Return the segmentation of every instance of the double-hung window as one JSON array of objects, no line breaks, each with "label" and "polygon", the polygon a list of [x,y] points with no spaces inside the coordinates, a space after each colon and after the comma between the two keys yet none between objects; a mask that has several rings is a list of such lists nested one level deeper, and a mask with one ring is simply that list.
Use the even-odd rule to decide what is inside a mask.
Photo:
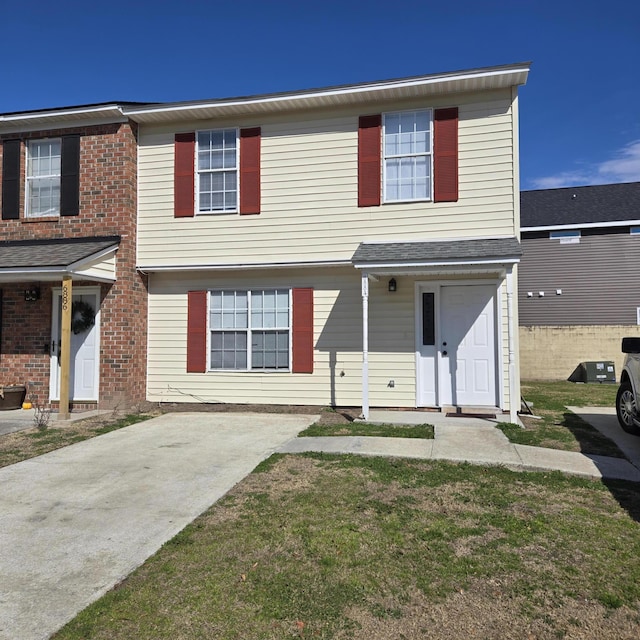
[{"label": "double-hung window", "polygon": [[291,313],[290,291],[286,289],[267,289],[263,290],[214,290],[209,293],[210,369],[215,370],[286,370],[290,369]]},{"label": "double-hung window", "polygon": [[197,137],[198,213],[208,213],[235,212],[238,208],[238,129],[228,129],[198,132]]},{"label": "double-hung window", "polygon": [[35,217],[56,216],[60,214],[61,166],[61,139],[30,140],[27,145],[26,194],[26,217]]},{"label": "double-hung window", "polygon": [[431,200],[432,188],[432,128],[433,114],[431,109],[408,111],[384,114],[384,131],[384,202],[427,200]]}]

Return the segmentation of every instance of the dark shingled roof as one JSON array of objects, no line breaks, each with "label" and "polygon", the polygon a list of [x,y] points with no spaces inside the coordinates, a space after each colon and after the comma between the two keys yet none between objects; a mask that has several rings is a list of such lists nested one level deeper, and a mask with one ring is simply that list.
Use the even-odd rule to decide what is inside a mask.
[{"label": "dark shingled roof", "polygon": [[514,237],[507,238],[460,240],[394,243],[361,243],[353,255],[352,262],[357,265],[359,263],[411,263],[415,262],[424,263],[444,261],[483,259],[494,259],[498,260],[517,257],[521,256],[522,252],[519,241]]},{"label": "dark shingled roof", "polygon": [[521,226],[524,230],[529,227],[543,227],[632,221],[630,220],[640,220],[640,182],[527,191],[521,192]]},{"label": "dark shingled roof", "polygon": [[0,269],[25,267],[38,268],[64,268],[74,263],[88,258],[94,254],[120,243],[120,236],[103,237],[46,239],[33,240],[0,241]]}]

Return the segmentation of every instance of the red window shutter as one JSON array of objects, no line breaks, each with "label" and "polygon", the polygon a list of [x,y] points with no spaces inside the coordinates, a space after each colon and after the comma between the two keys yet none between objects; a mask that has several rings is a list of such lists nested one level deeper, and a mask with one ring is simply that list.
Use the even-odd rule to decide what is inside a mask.
[{"label": "red window shutter", "polygon": [[174,183],[174,217],[194,217],[195,178],[194,174],[195,154],[195,132],[175,134]]},{"label": "red window shutter", "polygon": [[260,214],[260,162],[261,128],[240,129],[240,214]]},{"label": "red window shutter", "polygon": [[313,373],[313,292],[313,288],[294,288],[292,294],[293,301],[292,328],[292,348],[293,358],[292,369],[293,373]]},{"label": "red window shutter", "polygon": [[207,321],[206,317],[207,313],[207,291],[188,291],[188,298],[187,341],[187,372],[194,373],[206,373],[207,355],[207,337],[206,333]]},{"label": "red window shutter", "polygon": [[382,119],[381,114],[363,116],[359,117],[358,139],[358,206],[362,207],[380,205],[381,199],[381,125]]},{"label": "red window shutter", "polygon": [[458,107],[439,109],[435,110],[434,119],[434,202],[456,202],[458,198]]}]

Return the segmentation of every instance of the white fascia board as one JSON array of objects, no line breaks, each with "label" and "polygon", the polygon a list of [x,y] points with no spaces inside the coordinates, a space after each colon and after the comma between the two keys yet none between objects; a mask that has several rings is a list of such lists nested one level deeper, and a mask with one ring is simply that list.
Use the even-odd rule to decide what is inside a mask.
[{"label": "white fascia board", "polygon": [[304,262],[252,263],[219,264],[212,263],[208,264],[188,265],[181,264],[169,265],[149,265],[141,264],[136,266],[136,269],[144,273],[160,272],[211,271],[223,271],[243,269],[272,269],[328,267],[335,267],[352,266],[351,260],[347,259],[345,260]]},{"label": "white fascia board", "polygon": [[122,112],[136,120],[136,116],[157,113],[177,113],[189,110],[220,109],[232,107],[286,103],[291,103],[292,108],[299,101],[320,100],[330,97],[334,97],[392,90],[400,90],[418,86],[445,85],[449,83],[475,79],[479,80],[518,73],[528,74],[529,67],[522,65],[491,70],[483,70],[425,76],[403,80],[397,80],[375,83],[368,83],[339,88],[319,90],[307,92],[296,92],[281,94],[273,96],[259,96],[236,99],[205,102],[200,101],[176,103],[172,105],[160,105],[139,108],[133,107],[124,107]]},{"label": "white fascia board", "polygon": [[412,262],[384,263],[361,263],[352,265],[357,269],[363,270],[396,269],[410,269],[449,267],[456,266],[471,267],[483,265],[492,265],[499,266],[509,264],[516,264],[520,262],[520,257],[503,257],[499,258],[491,258],[460,260],[451,260]]},{"label": "white fascia board", "polygon": [[30,267],[16,268],[0,269],[0,283],[19,282],[60,281],[66,276],[70,276],[75,279],[109,283],[115,282],[115,278],[92,275],[80,271],[68,269],[61,269],[57,267],[46,268]]},{"label": "white fascia board", "polygon": [[546,231],[573,230],[591,228],[608,228],[640,225],[640,220],[625,220],[623,221],[603,222],[561,225],[551,225],[532,227],[521,227],[521,233],[529,232]]},{"label": "white fascia board", "polygon": [[125,122],[128,120],[118,105],[81,109],[55,110],[27,113],[21,113],[6,115],[0,115],[0,133],[25,132],[44,129],[52,127],[63,128]]}]

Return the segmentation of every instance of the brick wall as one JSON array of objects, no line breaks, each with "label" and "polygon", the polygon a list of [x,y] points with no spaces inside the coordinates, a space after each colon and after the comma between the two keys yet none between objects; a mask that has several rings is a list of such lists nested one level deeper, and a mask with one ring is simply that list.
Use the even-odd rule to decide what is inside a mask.
[{"label": "brick wall", "polygon": [[[100,388],[99,407],[104,408],[123,407],[144,401],[146,374],[147,286],[146,277],[136,272],[136,225],[137,147],[135,123],[117,123],[88,127],[41,131],[0,136],[0,140],[21,138],[22,142],[21,167],[21,217],[24,210],[25,145],[27,140],[80,133],[80,215],[36,219],[0,220],[0,237],[4,240],[67,238],[119,235],[122,239],[116,255],[116,283],[101,285]],[[4,296],[4,313],[0,351],[0,385],[23,381],[31,381],[40,401],[48,399],[49,371],[49,356],[44,354],[44,345],[51,341],[51,286],[60,286],[61,282],[49,283],[39,283],[42,297],[36,302],[25,303],[23,293],[28,283],[1,284]],[[74,281],[74,286],[94,284]],[[0,168],[2,162],[0,144]]]}]

